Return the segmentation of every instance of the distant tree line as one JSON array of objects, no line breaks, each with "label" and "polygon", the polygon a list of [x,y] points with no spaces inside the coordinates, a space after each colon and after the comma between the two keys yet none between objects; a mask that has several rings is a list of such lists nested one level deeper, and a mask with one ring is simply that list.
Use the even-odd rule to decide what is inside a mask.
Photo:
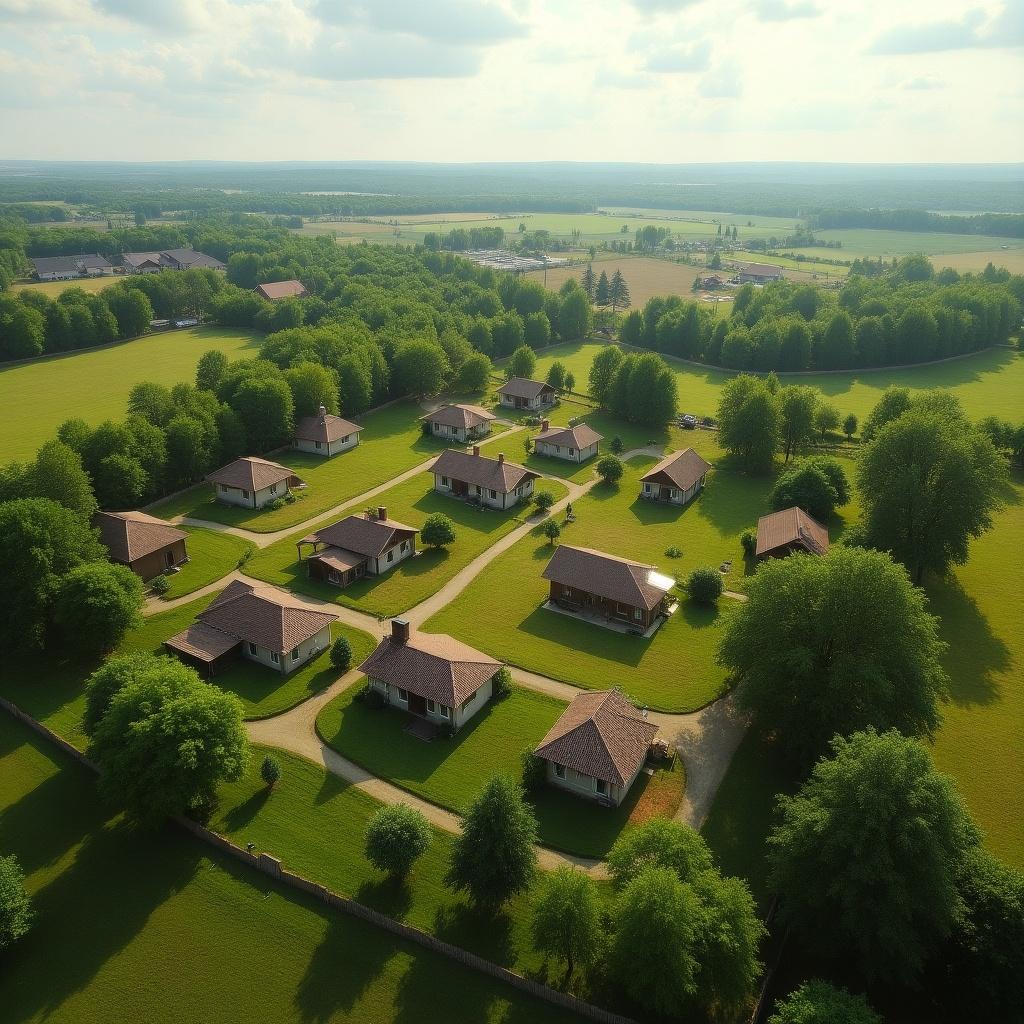
[{"label": "distant tree line", "polygon": [[491,249],[500,248],[504,243],[505,233],[503,228],[496,226],[487,226],[468,229],[455,228],[446,233],[429,232],[425,234],[423,242],[426,249],[433,250],[464,251],[468,249]]},{"label": "distant tree line", "polygon": [[807,216],[807,226],[811,229],[869,228],[887,230],[987,235],[1017,238],[1024,238],[1024,214],[984,213],[968,215],[947,215],[920,209],[821,209]]}]

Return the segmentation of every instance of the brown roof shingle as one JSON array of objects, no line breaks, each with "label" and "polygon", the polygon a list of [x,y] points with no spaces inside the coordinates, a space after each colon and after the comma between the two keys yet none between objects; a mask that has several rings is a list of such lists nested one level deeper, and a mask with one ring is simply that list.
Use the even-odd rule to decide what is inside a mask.
[{"label": "brown roof shingle", "polygon": [[573,427],[552,427],[536,436],[535,441],[548,443],[580,449],[585,449],[602,440],[604,437],[584,422]]},{"label": "brown roof shingle", "polygon": [[475,455],[453,449],[446,449],[435,462],[431,470],[434,475],[458,479],[470,484],[495,490],[500,493],[509,493],[525,480],[536,479],[539,475],[519,465],[479,455]]},{"label": "brown roof shingle", "polygon": [[546,382],[517,377],[512,377],[498,389],[498,394],[504,394],[514,398],[522,398],[528,400],[534,399],[545,391],[554,392],[554,388]]},{"label": "brown roof shingle", "polygon": [[294,471],[285,466],[257,457],[243,457],[207,475],[206,480],[210,482],[247,490],[257,491],[286,480],[299,479]]},{"label": "brown roof shingle", "polygon": [[92,521],[100,532],[100,539],[108,549],[113,560],[127,564],[186,538],[188,534],[163,521],[139,511],[98,512]]},{"label": "brown roof shingle", "polygon": [[657,732],[657,726],[650,722],[616,690],[578,694],[542,740],[536,751],[537,756],[615,785],[626,785],[645,761],[650,743]]},{"label": "brown roof shingle", "polygon": [[294,435],[297,440],[319,441],[323,443],[330,443],[352,434],[361,432],[363,428],[359,425],[333,414],[326,414],[300,418],[296,421]]},{"label": "brown roof shingle", "polygon": [[495,416],[485,408],[477,406],[462,404],[444,406],[419,418],[446,426],[464,429],[469,429],[494,420]]},{"label": "brown roof shingle", "polygon": [[799,544],[811,553],[823,555],[827,553],[829,546],[829,536],[827,528],[799,507],[793,507],[758,518],[756,555],[760,556],[794,543]]},{"label": "brown roof shingle", "polygon": [[165,641],[165,646],[203,662],[210,663],[237,647],[242,641],[238,638],[206,624],[201,621],[196,621],[185,630]]},{"label": "brown roof shingle", "polygon": [[322,543],[333,547],[342,548],[369,557],[375,557],[403,539],[403,535],[415,535],[418,529],[392,520],[351,515],[304,538],[303,542]]},{"label": "brown roof shingle", "polygon": [[288,297],[303,297],[309,294],[301,281],[294,280],[262,283],[255,288],[256,292],[266,299],[273,300]]},{"label": "brown roof shingle", "polygon": [[666,483],[679,489],[685,491],[698,482],[713,467],[690,447],[678,453],[673,453],[666,457],[641,478],[641,482],[651,482]]},{"label": "brown roof shingle", "polygon": [[656,608],[670,588],[654,581],[653,575],[659,575],[655,566],[617,557],[592,549],[562,544],[555,551],[542,574],[543,578],[632,607],[642,607],[649,611]]}]

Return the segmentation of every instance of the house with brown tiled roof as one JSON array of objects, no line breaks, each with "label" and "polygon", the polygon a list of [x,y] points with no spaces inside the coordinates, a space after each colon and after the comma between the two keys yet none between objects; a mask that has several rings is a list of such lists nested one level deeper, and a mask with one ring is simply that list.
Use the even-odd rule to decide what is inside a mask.
[{"label": "house with brown tiled roof", "polygon": [[309,294],[302,282],[297,280],[282,281],[262,283],[255,287],[254,292],[263,299],[273,301],[289,297],[304,298]]},{"label": "house with brown tiled roof", "polygon": [[426,425],[425,429],[433,436],[446,440],[466,443],[488,435],[491,430],[491,424],[496,418],[491,412],[482,407],[465,404],[453,404],[444,406],[419,418]]},{"label": "house with brown tiled roof", "polygon": [[392,631],[359,668],[366,674],[369,686],[379,692],[390,706],[424,719],[436,725],[458,730],[492,698],[494,677],[501,668],[501,663],[446,635],[413,632],[405,619],[394,619],[392,623]]},{"label": "house with brown tiled roof", "polygon": [[144,580],[148,580],[187,562],[188,558],[186,546],[187,533],[159,519],[138,511],[98,512],[93,519],[93,525],[99,529],[101,542],[107,547],[111,561],[127,566]]},{"label": "house with brown tiled roof", "polygon": [[820,555],[826,554],[829,547],[829,534],[827,528],[799,507],[792,507],[759,518],[757,526],[756,558],[783,557],[796,551]]},{"label": "house with brown tiled roof", "polygon": [[557,397],[555,389],[545,382],[519,377],[511,377],[497,391],[500,403],[505,406],[519,410],[539,410],[554,404]]},{"label": "house with brown tiled roof", "polygon": [[[305,561],[309,577],[343,588],[366,575],[376,576],[388,571],[415,554],[415,542],[418,529],[389,519],[386,507],[380,506],[374,514],[352,515],[310,534],[296,543],[300,562]],[[312,552],[304,558],[303,553],[304,546],[311,546]]]},{"label": "house with brown tiled roof", "polygon": [[434,488],[439,492],[499,509],[510,508],[533,493],[534,482],[540,475],[523,467],[506,461],[503,453],[494,459],[480,455],[480,446],[473,446],[472,454],[450,448],[441,453],[431,469],[435,481]]},{"label": "house with brown tiled roof", "polygon": [[558,546],[541,575],[550,582],[550,592],[545,607],[579,614],[600,624],[617,625],[645,634],[655,626],[670,612],[669,593],[675,581],[659,573],[655,566],[615,556],[593,549],[563,544]]},{"label": "house with brown tiled roof", "polygon": [[541,431],[534,439],[534,449],[536,454],[554,457],[574,462],[581,463],[599,454],[599,444],[604,437],[584,422],[571,427],[552,427],[546,418],[541,424]]},{"label": "house with brown tiled roof", "polygon": [[207,475],[206,480],[213,484],[215,496],[220,501],[249,508],[257,509],[279,498],[285,497],[292,488],[302,484],[302,480],[288,467],[257,457],[243,457]]},{"label": "house with brown tiled roof", "polygon": [[613,805],[620,805],[644,765],[657,729],[617,690],[579,693],[541,741],[534,754],[547,763],[547,778],[550,784],[578,795]]},{"label": "house with brown tiled roof", "polygon": [[662,460],[641,478],[641,497],[650,500],[658,500],[680,505],[685,505],[704,487],[707,472],[713,467],[692,449],[688,448],[681,452],[672,453]]},{"label": "house with brown tiled roof", "polygon": [[210,675],[239,655],[285,674],[295,670],[331,645],[331,625],[340,617],[334,613],[310,608],[293,596],[274,587],[235,580],[227,586],[187,629],[168,639],[164,645],[168,650]]},{"label": "house with brown tiled roof", "polygon": [[359,442],[362,429],[360,425],[336,415],[327,413],[326,409],[322,404],[316,416],[298,418],[295,424],[293,447],[298,450],[328,457],[355,447]]}]

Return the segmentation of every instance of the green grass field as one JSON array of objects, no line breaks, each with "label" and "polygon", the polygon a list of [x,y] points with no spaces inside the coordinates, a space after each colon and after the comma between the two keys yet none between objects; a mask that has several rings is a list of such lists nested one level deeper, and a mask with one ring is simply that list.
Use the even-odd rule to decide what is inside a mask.
[{"label": "green grass field", "polygon": [[866,256],[890,258],[909,254],[922,253],[927,255],[992,250],[1001,250],[1001,246],[1007,245],[1012,249],[1024,249],[1024,241],[995,236],[934,232],[920,232],[872,229],[847,228],[815,231],[815,236],[823,241],[837,241],[843,243],[840,250],[807,249],[797,250],[810,256],[823,255],[840,259],[853,259]]},{"label": "green grass field", "polygon": [[137,382],[145,380],[171,385],[183,380],[193,381],[197,360],[207,349],[219,349],[233,359],[255,356],[260,340],[254,333],[218,328],[196,328],[151,336],[95,350],[52,356],[13,366],[0,366],[0,404],[5,411],[3,436],[0,440],[0,462],[30,458],[42,443],[54,436],[59,425],[68,418],[81,417],[94,426],[107,418],[118,419],[124,415],[128,393]]},{"label": "green grass field", "polygon": [[[382,576],[363,578],[343,590],[309,578],[305,564],[297,561],[296,542],[317,529],[344,517],[343,513],[306,526],[291,536],[259,551],[243,568],[247,575],[300,592],[379,615],[391,616],[406,610],[434,593],[472,560],[525,521],[523,510],[502,511],[478,508],[433,491],[433,475],[422,473],[399,485],[381,493],[373,502],[387,508],[390,519],[420,528],[428,515],[438,512],[448,516],[455,525],[457,541],[446,549],[419,548],[419,553]],[[538,487],[560,498],[567,492],[557,481],[541,481]],[[351,514],[360,513],[362,509],[351,509]]]},{"label": "green grass field", "polygon": [[[458,1024],[521,1024],[566,1022],[577,1018],[354,918],[331,912],[204,846],[170,826],[151,833],[127,827],[99,801],[92,776],[7,715],[0,715],[0,849],[19,857],[38,916],[33,931],[5,954],[0,980],[0,1005],[5,1022],[75,1024],[270,1021],[289,1023],[425,1024],[441,1019]],[[299,808],[307,825],[322,829],[329,820],[339,836],[351,829],[352,817],[333,816],[325,794],[307,789],[305,795],[325,798]],[[282,789],[294,783],[291,765],[287,765]],[[322,851],[327,852],[323,831],[317,831]],[[447,929],[457,942],[458,926]]]},{"label": "green grass field", "polygon": [[186,542],[190,560],[179,572],[167,577],[170,586],[163,599],[171,600],[185,596],[214,582],[236,569],[247,552],[254,551],[255,547],[248,541],[233,535],[194,527],[183,527],[190,536]]},{"label": "green grass field", "polygon": [[90,294],[98,293],[123,280],[123,276],[117,275],[85,278],[68,281],[25,282],[13,284],[9,290],[39,293],[54,299],[65,291],[71,288],[78,288]]}]

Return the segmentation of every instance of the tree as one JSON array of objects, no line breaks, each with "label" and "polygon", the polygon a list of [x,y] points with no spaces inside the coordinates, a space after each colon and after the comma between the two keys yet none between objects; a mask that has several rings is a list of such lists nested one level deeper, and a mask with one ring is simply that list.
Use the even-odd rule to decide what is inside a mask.
[{"label": "tree", "polygon": [[558,330],[562,339],[568,341],[581,339],[589,333],[592,325],[592,312],[590,300],[582,289],[576,288],[564,297],[559,308],[558,321]]},{"label": "tree", "polygon": [[820,403],[817,408],[814,417],[814,426],[818,431],[823,442],[829,433],[837,429],[840,424],[840,414],[836,407],[827,403]]},{"label": "tree", "polygon": [[551,342],[551,323],[546,313],[541,310],[525,314],[524,321],[524,337],[527,344],[534,349],[546,347]]},{"label": "tree", "polygon": [[142,417],[154,426],[163,427],[174,413],[174,403],[169,387],[150,381],[141,381],[132,387],[129,393],[127,405],[128,412]]},{"label": "tree", "polygon": [[848,441],[851,441],[853,436],[857,431],[858,423],[858,419],[855,414],[851,413],[844,418],[842,426],[843,431]]},{"label": "tree", "polygon": [[86,735],[91,737],[108,709],[113,696],[127,684],[151,669],[163,657],[150,654],[130,654],[110,658],[91,674],[85,683],[85,710],[83,714],[83,729]]},{"label": "tree", "polygon": [[103,297],[107,303],[118,324],[118,333],[121,338],[130,338],[139,336],[149,330],[150,322],[154,317],[154,311],[148,295],[136,288],[128,288],[120,289],[115,287],[107,290]]},{"label": "tree", "polygon": [[610,301],[610,283],[606,271],[602,270],[598,279],[594,294],[594,304],[600,307],[604,307],[608,305]]},{"label": "tree", "polygon": [[0,504],[0,576],[5,582],[5,613],[0,619],[0,641],[6,651],[43,648],[55,598],[62,578],[79,564],[104,559],[107,553],[95,536],[84,516],[43,498],[25,498]]},{"label": "tree", "polygon": [[936,771],[923,745],[894,731],[880,733],[872,729],[831,740],[831,755],[819,761],[795,797],[779,796],[779,823],[768,837],[771,885],[778,894],[781,920],[792,924],[800,936],[827,952],[842,951],[868,977],[909,983],[919,974],[929,950],[950,931],[963,906],[957,885],[965,860],[980,842],[980,834],[969,818],[950,779]]},{"label": "tree", "polygon": [[430,547],[441,547],[454,543],[456,539],[456,534],[453,522],[450,518],[442,513],[432,513],[426,519],[420,533],[421,542]]},{"label": "tree", "polygon": [[622,364],[624,357],[622,351],[614,345],[610,345],[601,349],[594,358],[589,373],[589,387],[591,396],[602,409],[607,407],[613,383]]},{"label": "tree", "polygon": [[815,518],[823,522],[827,521],[833,513],[839,498],[835,489],[822,469],[808,463],[802,463],[787,470],[778,477],[769,495],[769,505],[776,510],[786,509],[796,506],[811,514]]},{"label": "tree", "polygon": [[2,297],[0,301],[0,359],[7,360],[30,358],[40,355],[44,350],[47,337],[47,322],[41,312],[11,297]]},{"label": "tree", "polygon": [[294,411],[295,417],[308,417],[317,415],[322,405],[328,413],[337,415],[340,409],[338,381],[335,372],[318,363],[306,361],[292,367],[285,371],[285,378],[293,396]]},{"label": "tree", "polygon": [[173,418],[165,430],[167,449],[166,476],[168,483],[176,487],[184,487],[202,478],[214,465],[214,454],[209,442],[216,439],[201,421],[190,416],[178,415]]},{"label": "tree", "polygon": [[543,512],[549,511],[552,507],[554,503],[554,495],[549,491],[537,491],[534,495],[534,502],[539,510]]},{"label": "tree", "polygon": [[842,462],[830,455],[815,455],[804,459],[801,465],[814,467],[824,474],[836,494],[835,505],[839,506],[847,504],[851,498],[851,489]]},{"label": "tree", "polygon": [[143,601],[143,581],[128,567],[107,562],[93,562],[80,565],[70,570],[60,581],[54,607],[54,617],[65,637],[78,650],[103,654],[117,647],[127,632],[139,623],[139,614]]},{"label": "tree", "polygon": [[596,958],[602,938],[597,905],[592,881],[584,872],[563,864],[553,872],[545,874],[538,885],[534,901],[532,920],[532,934],[535,947],[544,955],[557,957],[566,961],[565,983],[569,981],[577,964],[589,965]]},{"label": "tree", "polygon": [[818,978],[802,984],[783,999],[777,1002],[766,1024],[883,1024],[883,1019],[870,1008],[863,996],[853,995],[843,988],[838,988]]},{"label": "tree", "polygon": [[534,878],[536,867],[537,822],[532,810],[524,800],[521,788],[510,780],[500,776],[492,779],[474,801],[463,820],[460,833],[454,841],[451,865],[445,882],[457,890],[466,890],[474,903],[489,908],[495,908],[511,896],[528,888]]},{"label": "tree", "polygon": [[279,762],[272,755],[266,754],[262,760],[260,770],[261,778],[268,788],[272,789],[280,779],[282,773]]},{"label": "tree", "polygon": [[553,519],[549,519],[544,526],[543,531],[548,540],[549,545],[553,546],[555,542],[561,534],[561,527]]},{"label": "tree", "polygon": [[712,857],[702,835],[687,825],[656,816],[641,824],[628,828],[616,839],[607,858],[609,870],[616,888],[621,889],[646,868],[654,866],[673,870],[681,881],[688,881],[700,873],[713,867]]},{"label": "tree", "polygon": [[394,367],[396,380],[404,392],[416,396],[433,395],[442,390],[451,374],[451,368],[448,358],[441,346],[435,342],[424,340],[411,340],[401,345],[395,354]]},{"label": "tree", "polygon": [[609,454],[602,457],[596,465],[596,471],[603,482],[610,485],[616,484],[623,477],[624,467],[622,461],[615,455]]},{"label": "tree", "polygon": [[691,600],[701,604],[714,604],[722,594],[724,587],[721,573],[713,567],[699,567],[691,572],[686,582],[686,591]]},{"label": "tree", "polygon": [[35,917],[29,896],[24,883],[24,874],[16,857],[12,856],[0,856],[0,951],[7,949],[31,930]]},{"label": "tree", "polygon": [[620,270],[616,269],[609,284],[608,297],[614,313],[618,308],[627,309],[631,304],[631,298],[628,286]]},{"label": "tree", "polygon": [[83,467],[80,455],[57,438],[43,443],[28,474],[28,496],[47,498],[87,518],[91,517],[96,510],[97,506],[90,479]]},{"label": "tree", "polygon": [[882,427],[865,449],[859,463],[858,481],[863,501],[866,542],[889,552],[907,567],[915,582],[920,583],[926,571],[944,575],[952,564],[966,563],[970,540],[991,527],[993,513],[1001,502],[1000,491],[1007,477],[1006,463],[987,436],[961,417],[921,408],[912,409]]},{"label": "tree", "polygon": [[812,439],[815,427],[815,413],[818,399],[816,390],[807,386],[790,385],[780,389],[778,396],[780,415],[779,422],[784,459],[787,463],[793,454]]},{"label": "tree", "polygon": [[566,371],[564,363],[556,360],[549,368],[546,377],[546,382],[558,392],[563,391]]},{"label": "tree", "polygon": [[631,352],[623,361],[616,374],[608,401],[612,411],[630,421],[663,426],[675,417],[677,405],[677,388],[675,375],[660,356],[654,353],[635,354]]},{"label": "tree", "polygon": [[718,442],[750,472],[761,472],[770,468],[779,445],[781,425],[781,416],[778,402],[767,380],[742,374],[726,382],[722,389],[718,412],[719,425]]},{"label": "tree", "polygon": [[217,787],[224,781],[237,781],[245,771],[249,755],[240,702],[235,696],[202,681],[193,669],[169,659],[155,659],[154,664],[122,687],[113,696],[92,737],[91,754],[101,770],[100,786],[108,796],[121,801],[136,820],[153,823],[168,815],[203,812],[213,805]]},{"label": "tree", "polygon": [[536,370],[536,355],[530,347],[523,345],[516,349],[512,354],[506,366],[506,374],[508,378],[514,377],[531,378]]},{"label": "tree", "polygon": [[283,378],[251,376],[240,384],[231,403],[244,425],[246,436],[252,449],[257,452],[265,452],[290,442],[294,431],[294,403],[291,391]]},{"label": "tree", "polygon": [[589,301],[593,301],[595,290],[595,277],[593,269],[593,264],[588,262],[581,279],[581,286]]},{"label": "tree", "polygon": [[861,434],[862,441],[866,443],[872,440],[877,432],[887,423],[897,418],[909,409],[911,402],[909,389],[892,386],[884,391],[882,396],[865,421]]},{"label": "tree", "polygon": [[457,381],[457,387],[462,391],[470,393],[484,391],[488,386],[493,367],[489,358],[481,352],[477,352],[468,356],[463,362],[459,370]]},{"label": "tree", "polygon": [[415,809],[403,804],[396,804],[380,808],[371,818],[368,824],[365,839],[365,850],[368,860],[378,869],[398,878],[403,878],[408,874],[416,860],[420,858],[428,847],[431,839],[431,829],[424,815]]},{"label": "tree", "polygon": [[347,638],[344,634],[339,634],[334,640],[331,646],[330,653],[330,658],[332,666],[341,670],[347,670],[351,663],[352,659],[352,653],[351,646]]},{"label": "tree", "polygon": [[883,552],[838,546],[826,556],[798,555],[762,563],[748,585],[748,599],[727,622],[717,658],[744,680],[737,699],[761,729],[778,734],[782,747],[806,765],[821,753],[830,737],[874,725],[881,729],[896,728],[909,735],[930,735],[939,722],[937,700],[947,681],[939,661],[944,645],[938,638],[938,621],[927,612],[923,593],[912,585],[904,569]]},{"label": "tree", "polygon": [[570,371],[567,371],[564,378],[564,384],[563,389],[565,392],[570,394],[574,392],[576,381],[574,374]]}]

